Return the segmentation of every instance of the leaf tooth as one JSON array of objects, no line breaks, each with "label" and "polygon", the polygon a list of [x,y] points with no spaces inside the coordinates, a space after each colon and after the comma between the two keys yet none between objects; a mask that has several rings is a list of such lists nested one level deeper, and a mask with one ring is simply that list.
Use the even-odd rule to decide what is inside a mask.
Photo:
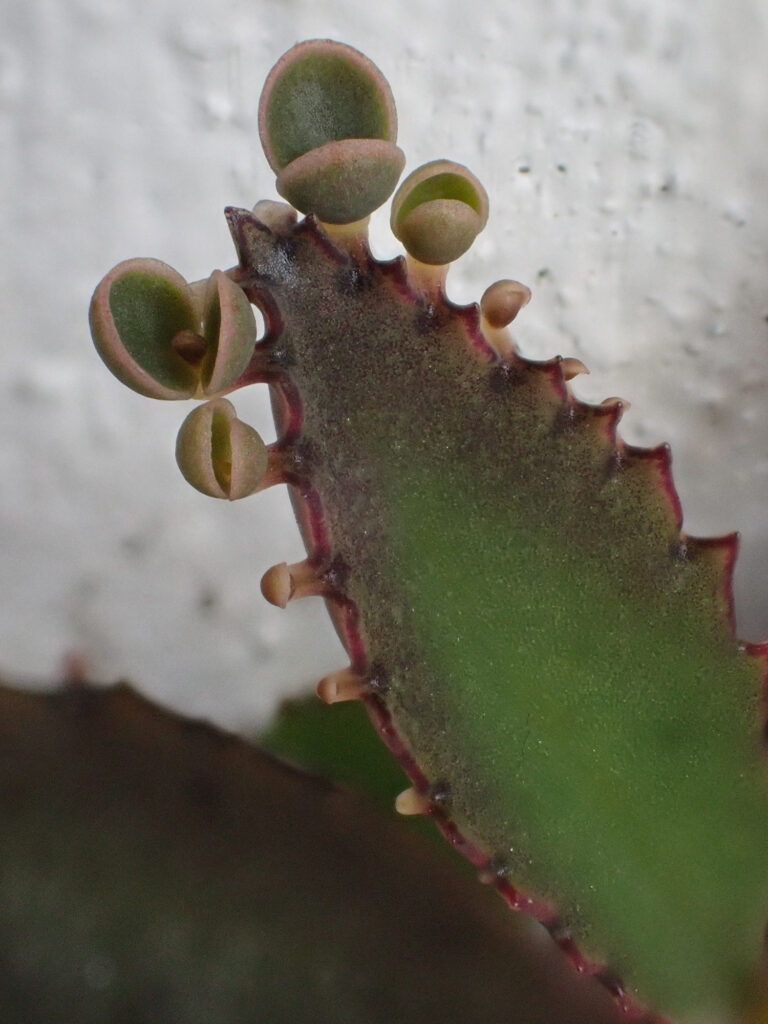
[{"label": "leaf tooth", "polygon": [[498,886],[507,885],[510,873],[510,866],[507,859],[502,856],[495,856],[478,867],[478,879],[481,884]]},{"label": "leaf tooth", "polygon": [[617,435],[618,425],[625,411],[630,404],[620,399],[609,399],[593,408],[594,417],[593,422],[595,429],[596,436],[614,452],[619,451],[619,460],[623,457],[622,444]]},{"label": "leaf tooth", "polygon": [[553,940],[578,973],[599,983],[607,992],[628,1024],[635,1022],[645,1024],[667,1024],[662,1018],[649,1014],[647,1010],[637,1004],[628,992],[622,979],[616,971],[603,963],[593,962],[586,958],[574,941],[571,929],[555,912],[549,920],[539,913],[533,914],[546,929]]},{"label": "leaf tooth", "polygon": [[604,399],[600,404],[600,408],[611,410],[615,410],[620,418],[627,409],[631,408],[631,403],[627,400],[616,396],[612,396]]},{"label": "leaf tooth", "polygon": [[[227,207],[225,214],[241,268],[247,267],[252,277],[268,284],[290,282],[295,276],[295,247],[293,237],[305,222],[301,222],[287,234],[275,235],[272,230],[250,211],[241,208]],[[244,287],[249,282],[238,281]]]},{"label": "leaf tooth", "polygon": [[760,642],[742,642],[740,646],[741,651],[748,656],[758,661],[762,662],[768,678],[768,641]]},{"label": "leaf tooth", "polygon": [[649,482],[654,485],[664,498],[672,527],[675,533],[679,533],[682,526],[682,510],[679,498],[673,481],[671,469],[671,450],[669,444],[663,443],[653,448],[644,448],[631,445],[622,442],[623,462],[626,467],[630,466],[645,473],[649,478]]},{"label": "leaf tooth", "polygon": [[266,255],[271,247],[274,236],[272,230],[261,220],[250,211],[242,208],[230,206],[225,208],[224,214],[234,243],[237,254],[242,265],[253,265],[253,254],[262,252]]},{"label": "leaf tooth", "polygon": [[613,451],[622,444],[617,435],[618,426],[626,410],[630,408],[630,403],[623,399],[616,397],[605,398],[599,405],[585,405],[579,402],[581,406],[590,412],[590,422],[595,438]]},{"label": "leaf tooth", "polygon": [[448,816],[452,797],[450,784],[446,781],[441,780],[432,784],[429,788],[429,796],[430,806],[432,810],[444,816]]},{"label": "leaf tooth", "polygon": [[539,367],[556,396],[563,405],[573,406],[574,403],[567,387],[565,378],[562,367],[563,359],[559,354],[551,359],[542,362],[538,364]]},{"label": "leaf tooth", "polygon": [[768,748],[768,640],[759,643],[743,642],[739,643],[739,652],[745,656],[759,663],[762,671],[762,735],[764,747]]},{"label": "leaf tooth", "polygon": [[593,965],[589,973],[597,981],[610,993],[613,998],[619,1002],[626,998],[626,990],[623,982],[617,973],[611,968],[606,965]]},{"label": "leaf tooth", "polygon": [[483,318],[480,305],[475,302],[467,304],[459,304],[446,297],[445,304],[450,313],[462,322],[465,332],[471,344],[471,350],[474,356],[482,362],[496,364],[505,360],[513,361],[517,354],[515,345],[505,354],[500,353],[490,341],[483,327]]},{"label": "leaf tooth", "polygon": [[730,572],[733,568],[737,555],[739,543],[739,535],[736,531],[728,534],[712,537],[701,538],[682,533],[680,538],[685,557],[690,560],[706,560],[719,565],[724,572]]},{"label": "leaf tooth", "polygon": [[739,533],[733,533],[712,538],[698,538],[682,534],[678,555],[683,554],[686,560],[698,566],[711,568],[713,577],[716,598],[731,632],[735,629],[732,583],[733,575],[739,544]]}]

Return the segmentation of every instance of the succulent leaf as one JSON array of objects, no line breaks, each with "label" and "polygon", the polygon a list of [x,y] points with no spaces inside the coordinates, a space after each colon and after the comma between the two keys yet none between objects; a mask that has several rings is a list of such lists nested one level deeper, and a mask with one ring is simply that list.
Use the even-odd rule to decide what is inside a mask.
[{"label": "succulent leaf", "polygon": [[277,172],[302,155],[329,142],[351,139],[381,139],[394,142],[397,134],[397,121],[394,100],[389,84],[376,66],[364,55],[350,46],[329,40],[308,40],[297,44],[282,56],[267,77],[260,100],[259,123],[262,142],[269,165]]},{"label": "succulent leaf", "polygon": [[277,191],[303,212],[316,214],[321,220],[333,224],[351,223],[365,218],[391,195],[404,166],[404,154],[396,147],[397,123],[394,101],[388,84],[376,66],[354,48],[327,40],[311,40],[297,44],[282,57],[269,74],[262,93],[259,110],[259,131],[266,158],[277,175]]},{"label": "succulent leaf", "polygon": [[121,262],[105,277],[94,292],[90,310],[91,333],[97,350],[112,373],[127,386],[145,396],[162,399],[188,399],[192,397],[211,397],[231,387],[249,364],[255,346],[257,329],[252,307],[240,288],[220,271],[214,271],[203,289],[190,285],[172,268],[158,260],[139,258]]},{"label": "succulent leaf", "polygon": [[387,142],[376,140],[348,139],[327,144],[296,159],[279,174],[277,180],[277,191],[299,210],[316,214],[320,220],[330,224],[344,224],[362,220],[385,201],[396,186],[404,165],[404,156],[398,148]]},{"label": "succulent leaf", "polygon": [[[768,897],[768,830],[759,708],[766,663],[760,653],[739,646],[732,636],[729,581],[735,541],[704,543],[683,537],[666,448],[642,453],[615,438],[621,405],[585,406],[570,395],[560,360],[535,365],[513,355],[500,362],[481,334],[478,309],[431,303],[409,292],[401,267],[368,262],[353,267],[306,222],[291,231],[290,266],[275,275],[274,238],[245,211],[228,212],[241,261],[240,282],[253,297],[268,294],[273,326],[270,344],[279,347],[287,369],[275,385],[278,426],[313,455],[295,502],[311,560],[339,559],[350,568],[331,612],[359,676],[369,679],[368,708],[428,803],[435,789],[447,795],[431,810],[479,867],[492,865],[500,888],[514,905],[567,925],[593,960],[608,962],[643,999],[685,1020],[734,1019],[757,976]],[[346,284],[350,272],[366,282],[352,291]]]},{"label": "succulent leaf", "polygon": [[174,347],[173,342],[179,334],[196,335],[199,325],[188,284],[175,270],[160,261],[151,259],[131,259],[118,264],[99,284],[91,301],[90,323],[93,340],[101,358],[116,377],[128,387],[148,397],[167,399],[188,399],[196,393],[198,376],[192,364]]},{"label": "succulent leaf", "polygon": [[268,454],[265,444],[254,429],[237,418],[234,407],[225,399],[216,399],[194,409],[183,422],[177,438],[176,459],[183,476],[195,488],[208,496],[233,500],[246,497],[260,489],[268,468]]},{"label": "succulent leaf", "polygon": [[[224,399],[195,411],[181,429],[178,462],[195,487],[223,498],[288,481],[308,558],[268,570],[261,584],[266,598],[283,607],[296,597],[322,595],[350,657],[350,665],[320,681],[317,692],[329,704],[362,698],[374,722],[414,784],[397,799],[403,813],[427,812],[510,904],[546,922],[581,971],[599,975],[626,1010],[637,1011],[636,998],[689,1024],[753,1022],[761,993],[764,925],[768,906],[768,826],[763,749],[768,646],[739,645],[733,634],[730,588],[737,539],[700,540],[683,535],[666,446],[647,452],[624,444],[615,431],[625,403],[613,398],[593,407],[576,400],[566,382],[586,368],[574,358],[534,363],[519,357],[506,328],[530,294],[514,281],[496,282],[477,306],[457,308],[444,296],[445,265],[466,249],[487,219],[487,196],[476,178],[459,165],[437,160],[410,175],[393,200],[392,226],[412,258],[382,265],[372,258],[358,225],[334,232],[268,207],[263,219],[242,209],[227,211],[241,266],[227,275],[264,314],[268,332],[236,383],[269,382],[278,431],[274,469]],[[296,189],[299,207],[333,223],[357,222],[378,188],[369,189],[384,163],[348,174],[369,149],[394,147],[394,105],[366,58],[337,44],[314,40],[290,50],[269,76],[260,108],[260,133],[280,188]],[[184,328],[171,348],[192,364],[199,352]]]},{"label": "succulent leaf", "polygon": [[204,301],[203,332],[208,345],[201,369],[201,392],[207,397],[212,397],[229,388],[244,372],[252,357],[256,341],[257,327],[252,307],[242,290],[218,269],[209,278]]},{"label": "succulent leaf", "polygon": [[420,262],[429,265],[441,265],[450,263],[466,252],[487,222],[488,212],[488,199],[484,187],[466,167],[446,160],[436,160],[424,165],[413,172],[403,182],[392,200],[391,221],[392,231],[403,244],[410,255]]}]

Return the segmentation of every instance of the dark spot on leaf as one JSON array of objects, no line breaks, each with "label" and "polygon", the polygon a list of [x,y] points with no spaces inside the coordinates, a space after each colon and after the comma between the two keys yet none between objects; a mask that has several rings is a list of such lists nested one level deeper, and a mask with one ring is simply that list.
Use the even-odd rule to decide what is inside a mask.
[{"label": "dark spot on leaf", "polygon": [[503,393],[508,391],[520,383],[521,375],[519,370],[515,365],[506,363],[499,363],[492,366],[488,375],[488,380],[491,390],[496,393]]},{"label": "dark spot on leaf", "polygon": [[368,679],[368,686],[371,692],[379,696],[384,696],[389,692],[391,685],[388,676],[381,664],[376,663],[372,666],[370,675]]},{"label": "dark spot on leaf", "polygon": [[429,797],[431,804],[436,808],[442,810],[446,810],[450,802],[451,793],[450,786],[446,781],[439,781],[430,788]]},{"label": "dark spot on leaf", "polygon": [[348,297],[362,292],[368,289],[371,284],[371,275],[364,272],[362,268],[356,263],[349,263],[340,269],[337,279],[337,286],[340,293],[344,296]]},{"label": "dark spot on leaf", "polygon": [[347,562],[340,556],[336,556],[322,575],[324,582],[332,589],[342,594],[349,576],[350,568]]}]

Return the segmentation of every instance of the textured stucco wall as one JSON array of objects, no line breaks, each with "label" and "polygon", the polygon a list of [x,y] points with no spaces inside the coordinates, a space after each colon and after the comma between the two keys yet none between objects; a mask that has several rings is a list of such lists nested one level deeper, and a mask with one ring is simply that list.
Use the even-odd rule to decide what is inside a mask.
[{"label": "textured stucco wall", "polygon": [[[0,40],[0,167],[3,339],[0,381],[0,579],[0,672],[29,680],[54,675],[66,653],[80,653],[96,678],[128,677],[166,703],[242,726],[268,711],[275,692],[300,688],[344,660],[318,601],[277,611],[262,602],[257,582],[268,564],[301,556],[283,489],[229,507],[203,498],[184,485],[173,462],[173,438],[187,407],[147,402],[108,377],[90,348],[86,323],[88,297],[99,278],[118,260],[133,255],[156,255],[192,279],[234,262],[221,208],[275,195],[257,140],[254,120],[261,83],[273,60],[297,39],[321,35],[348,40],[377,61],[393,83],[409,166],[443,155],[468,163],[487,185],[493,207],[490,227],[451,275],[451,296],[469,302],[495,277],[514,276],[534,287],[534,301],[521,317],[516,337],[528,355],[577,354],[593,371],[577,385],[585,399],[617,394],[633,402],[622,432],[633,443],[670,441],[690,532],[743,531],[737,592],[740,627],[751,639],[768,631],[768,324],[768,212],[765,201],[767,7],[759,0],[723,4],[717,0],[541,0],[391,4],[249,0],[159,0],[143,6],[116,0],[3,0]],[[239,413],[271,437],[263,395],[237,399]],[[384,256],[396,252],[382,216],[374,225],[375,249]]]}]

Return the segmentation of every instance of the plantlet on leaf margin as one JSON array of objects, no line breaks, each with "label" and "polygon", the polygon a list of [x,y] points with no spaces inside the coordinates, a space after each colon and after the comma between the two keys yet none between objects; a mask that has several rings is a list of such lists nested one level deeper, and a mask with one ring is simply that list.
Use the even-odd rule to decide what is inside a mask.
[{"label": "plantlet on leaf margin", "polygon": [[198,407],[186,418],[178,434],[176,450],[177,463],[186,480],[196,489],[209,496],[234,500],[245,497],[262,489],[269,465],[268,449],[257,432],[250,426],[237,419],[234,408],[226,399],[217,399]]},{"label": "plantlet on leaf margin", "polygon": [[[319,683],[318,693],[330,703],[359,698],[413,782],[398,804],[404,812],[425,811],[511,905],[541,919],[579,970],[601,978],[629,1014],[639,1013],[638,1001],[691,1024],[761,1021],[765,1012],[763,937],[768,901],[768,830],[762,740],[768,647],[739,644],[733,636],[730,581],[737,540],[684,537],[666,446],[649,452],[626,445],[615,433],[624,403],[583,404],[574,397],[567,382],[586,368],[576,359],[531,362],[519,356],[506,328],[529,297],[526,287],[505,279],[488,288],[479,306],[455,307],[444,294],[446,266],[486,223],[483,186],[461,165],[435,162],[408,178],[394,200],[393,224],[410,257],[379,264],[368,251],[365,218],[395,187],[394,107],[380,73],[360,54],[335,42],[314,41],[294,46],[269,75],[259,114],[262,137],[283,194],[290,193],[294,163],[305,219],[297,223],[291,208],[272,203],[226,211],[240,263],[225,278],[263,312],[268,331],[228,390],[260,381],[270,383],[278,435],[265,481],[287,480],[307,551],[307,560],[271,568],[261,584],[266,597],[281,607],[299,596],[322,595],[351,662]],[[181,286],[162,289],[163,314],[114,329],[129,354],[163,350],[186,324],[171,318]],[[215,412],[195,413],[205,425],[201,474],[220,487],[227,470],[213,431]],[[365,203],[358,203],[359,168],[374,167]]]},{"label": "plantlet on leaf margin", "polygon": [[241,290],[222,271],[214,271],[208,281],[190,285],[172,268],[155,259],[130,259],[116,266],[97,287],[91,303],[90,316],[91,330],[97,350],[108,367],[122,383],[144,396],[162,399],[181,399],[213,396],[229,388],[250,363],[256,342],[256,324],[252,308]]},{"label": "plantlet on leaf margin", "polygon": [[314,40],[300,43],[287,52],[270,72],[263,90],[259,108],[259,131],[267,160],[277,175],[277,191],[302,212],[312,213],[327,224],[347,224],[363,220],[384,203],[394,189],[405,162],[404,154],[396,147],[397,121],[394,100],[386,79],[366,57],[344,45],[327,40],[318,45]]}]

